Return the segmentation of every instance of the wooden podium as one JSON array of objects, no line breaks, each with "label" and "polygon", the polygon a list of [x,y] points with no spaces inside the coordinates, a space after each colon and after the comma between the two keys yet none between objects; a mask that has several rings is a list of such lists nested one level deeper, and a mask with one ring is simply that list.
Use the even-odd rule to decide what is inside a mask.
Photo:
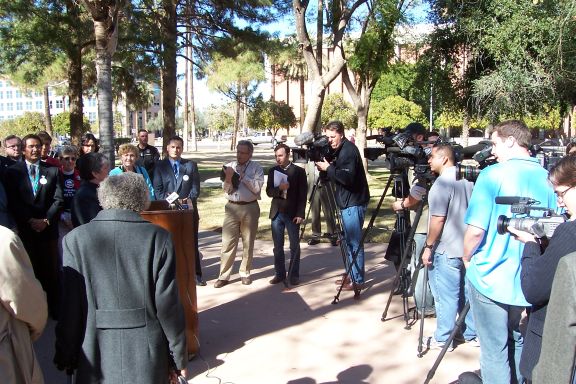
[{"label": "wooden podium", "polygon": [[195,242],[195,237],[197,232],[195,216],[196,212],[192,209],[186,210],[169,210],[167,201],[153,201],[148,211],[141,212],[141,216],[146,220],[167,230],[171,233],[175,249],[176,257],[176,277],[181,301],[184,308],[186,323],[186,332],[187,346],[189,359],[193,357],[198,351],[199,346],[198,329],[198,318],[195,273],[195,258],[199,255],[196,255]]}]

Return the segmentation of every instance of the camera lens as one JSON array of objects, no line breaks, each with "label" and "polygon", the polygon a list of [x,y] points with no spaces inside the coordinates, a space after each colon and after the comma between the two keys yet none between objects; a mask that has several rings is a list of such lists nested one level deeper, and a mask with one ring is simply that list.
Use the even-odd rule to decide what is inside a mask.
[{"label": "camera lens", "polygon": [[498,218],[497,223],[497,230],[498,234],[502,235],[508,232],[507,227],[508,227],[510,222],[510,218],[509,218],[504,215],[500,215]]}]

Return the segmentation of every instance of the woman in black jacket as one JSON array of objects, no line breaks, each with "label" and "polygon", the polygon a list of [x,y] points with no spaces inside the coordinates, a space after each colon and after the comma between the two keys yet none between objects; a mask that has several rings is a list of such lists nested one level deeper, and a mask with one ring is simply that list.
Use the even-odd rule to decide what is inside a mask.
[{"label": "woman in black jacket", "polygon": [[540,245],[532,234],[509,227],[509,231],[521,242],[525,243],[522,259],[521,281],[522,289],[526,299],[532,306],[525,338],[520,364],[520,371],[524,378],[530,381],[532,377],[532,371],[539,359],[542,342],[542,335],[545,317],[553,280],[559,260],[564,256],[576,251],[576,224],[574,220],[576,216],[576,157],[568,156],[559,161],[555,167],[550,171],[549,179],[557,196],[558,207],[564,207],[571,216],[570,221],[563,223],[557,227],[544,253],[541,254]]}]

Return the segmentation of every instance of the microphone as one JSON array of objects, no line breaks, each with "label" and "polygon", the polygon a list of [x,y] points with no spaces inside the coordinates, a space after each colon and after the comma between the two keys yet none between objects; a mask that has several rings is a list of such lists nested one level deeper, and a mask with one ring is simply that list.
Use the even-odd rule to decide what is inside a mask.
[{"label": "microphone", "polygon": [[495,198],[495,204],[510,205],[520,204],[527,205],[531,205],[537,203],[538,201],[534,199],[525,197],[513,196],[500,196]]},{"label": "microphone", "polygon": [[314,133],[310,132],[303,132],[295,137],[294,139],[294,143],[298,146],[307,145],[313,142],[314,140]]},{"label": "microphone", "polygon": [[176,192],[172,192],[168,197],[167,195],[166,200],[170,205],[174,205],[179,210],[184,210],[184,208],[180,203],[178,200],[179,198],[179,194]]}]

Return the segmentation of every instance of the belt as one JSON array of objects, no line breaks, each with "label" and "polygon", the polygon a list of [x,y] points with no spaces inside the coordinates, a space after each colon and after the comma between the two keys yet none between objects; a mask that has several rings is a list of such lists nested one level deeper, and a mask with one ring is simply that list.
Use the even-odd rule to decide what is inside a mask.
[{"label": "belt", "polygon": [[251,204],[256,202],[256,200],[248,202],[240,201],[233,201],[229,200],[229,204],[230,203],[238,205],[246,205]]}]

